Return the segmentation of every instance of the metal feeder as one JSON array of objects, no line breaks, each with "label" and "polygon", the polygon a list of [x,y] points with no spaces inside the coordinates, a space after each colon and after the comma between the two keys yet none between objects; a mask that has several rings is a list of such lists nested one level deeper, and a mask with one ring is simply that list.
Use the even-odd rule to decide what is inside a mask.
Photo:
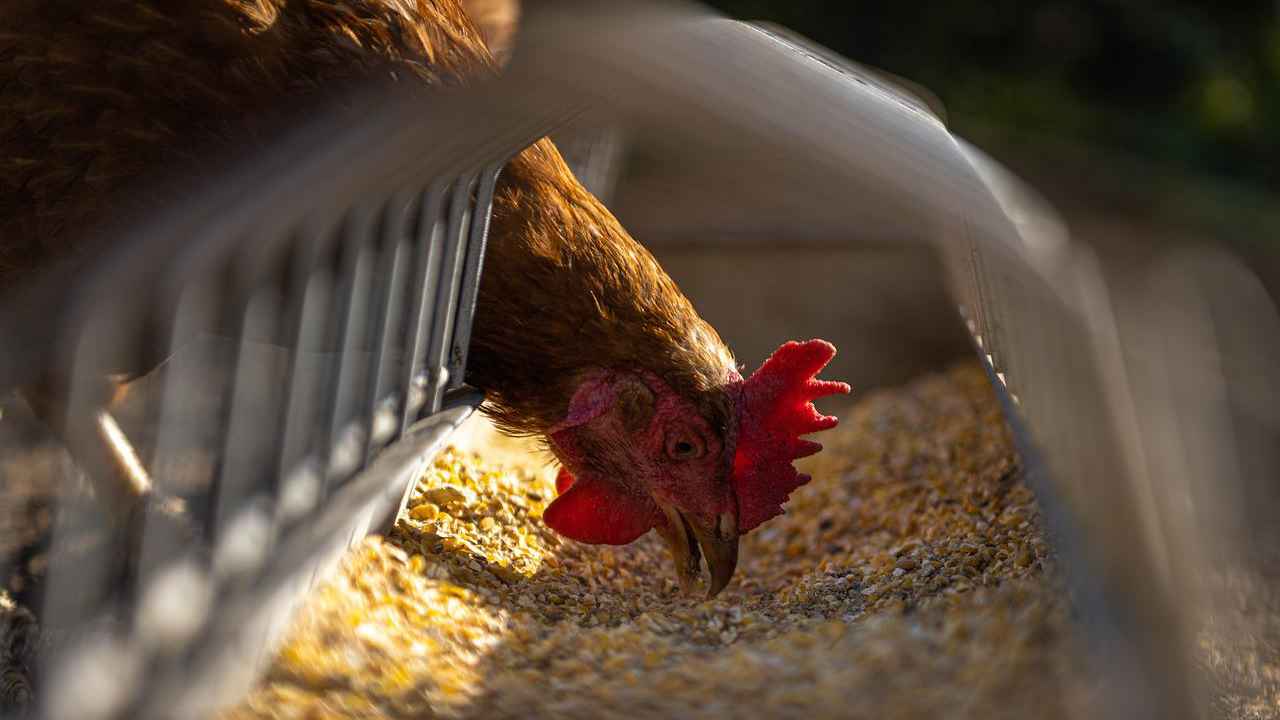
[{"label": "metal feeder", "polygon": [[[623,221],[680,275],[681,252],[701,249],[727,254],[795,247],[825,252],[892,252],[952,306],[938,326],[967,332],[1008,410],[1031,481],[1044,505],[1099,667],[1111,678],[1102,708],[1115,718],[1199,716],[1204,706],[1192,654],[1196,631],[1217,597],[1203,582],[1219,559],[1262,531],[1260,505],[1274,502],[1277,372],[1280,326],[1266,289],[1248,268],[1216,251],[1154,262],[1138,292],[1067,231],[1051,209],[996,163],[951,133],[931,103],[894,82],[772,28],[727,21],[690,6],[629,3],[603,9],[550,3],[530,10],[509,68],[501,79],[443,95],[372,83],[273,141],[264,151],[170,205],[118,230],[118,239],[75,286],[51,277],[0,307],[0,383],[11,388],[53,362],[84,379],[137,355],[175,353],[206,332],[233,337],[213,373],[227,390],[215,431],[220,456],[199,512],[208,530],[204,545],[172,549],[159,531],[125,553],[150,559],[131,577],[81,564],[51,567],[47,595],[104,598],[93,612],[46,607],[45,624],[71,626],[77,641],[49,661],[41,711],[46,717],[199,717],[238,698],[253,679],[297,601],[351,543],[395,516],[416,473],[482,398],[461,383],[495,177],[505,160],[548,132],[565,140],[590,186],[613,199]],[[750,322],[720,309],[707,316],[747,360],[753,353]],[[194,383],[176,363],[164,384],[165,414],[190,405]],[[1215,319],[1244,317],[1252,324],[1232,336],[1215,335]],[[887,347],[861,344],[847,358],[889,353]],[[698,304],[709,288],[685,286]],[[740,285],[738,299],[768,290]]]}]

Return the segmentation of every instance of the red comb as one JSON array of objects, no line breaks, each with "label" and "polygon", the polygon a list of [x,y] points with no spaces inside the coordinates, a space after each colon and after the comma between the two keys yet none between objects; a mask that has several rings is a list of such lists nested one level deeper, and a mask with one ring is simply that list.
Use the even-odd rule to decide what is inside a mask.
[{"label": "red comb", "polygon": [[792,341],[781,346],[742,384],[739,405],[739,428],[733,467],[733,482],[738,501],[738,527],[742,534],[783,512],[782,505],[792,491],[809,481],[811,477],[799,473],[792,464],[793,460],[813,455],[822,449],[821,444],[802,439],[801,435],[836,427],[838,418],[820,414],[811,401],[823,396],[849,393],[851,389],[847,383],[817,380],[816,376],[836,354],[836,348],[826,341],[815,339],[803,343]]}]

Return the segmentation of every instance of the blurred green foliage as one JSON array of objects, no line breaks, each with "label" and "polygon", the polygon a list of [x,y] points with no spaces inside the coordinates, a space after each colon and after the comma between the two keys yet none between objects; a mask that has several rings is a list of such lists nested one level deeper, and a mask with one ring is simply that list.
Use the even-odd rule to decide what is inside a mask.
[{"label": "blurred green foliage", "polygon": [[1000,127],[1075,141],[1136,156],[1173,170],[1239,181],[1270,190],[1280,189],[1280,4],[1275,0],[1239,0],[1229,3],[1177,0],[994,0],[990,2],[859,2],[851,0],[710,0],[711,5],[736,18],[777,22],[859,62],[878,67],[926,85],[945,102],[951,126],[963,135],[967,124]]}]

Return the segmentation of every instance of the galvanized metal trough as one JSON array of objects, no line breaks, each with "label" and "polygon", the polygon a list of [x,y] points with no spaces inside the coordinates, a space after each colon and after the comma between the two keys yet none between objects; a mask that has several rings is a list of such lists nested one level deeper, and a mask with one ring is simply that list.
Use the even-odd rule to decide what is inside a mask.
[{"label": "galvanized metal trough", "polygon": [[[349,545],[396,516],[415,475],[482,399],[462,382],[495,180],[506,160],[539,137],[556,131],[571,144],[582,128],[604,128],[606,156],[587,149],[579,166],[596,189],[626,196],[625,156],[642,156],[700,209],[731,208],[663,224],[663,207],[630,225],[662,255],[690,237],[725,254],[755,242],[802,242],[851,250],[899,248],[936,258],[945,287],[1009,412],[1031,479],[1049,516],[1099,662],[1115,679],[1105,707],[1118,718],[1198,715],[1201,703],[1191,651],[1197,627],[1216,597],[1200,580],[1252,537],[1274,542],[1274,527],[1258,527],[1258,505],[1274,502],[1277,365],[1263,360],[1280,347],[1274,304],[1248,268],[1216,251],[1155,262],[1140,293],[1120,288],[1087,245],[1070,236],[1052,210],[992,160],[951,133],[927,102],[874,73],[773,29],[719,19],[691,6],[628,4],[605,9],[551,5],[530,12],[511,66],[500,80],[449,93],[419,93],[372,81],[180,200],[112,230],[116,239],[72,285],[55,273],[0,306],[0,384],[12,388],[53,364],[83,382],[137,356],[177,357],[194,342],[220,342],[224,360],[201,370],[170,362],[157,427],[188,428],[180,415],[206,386],[218,387],[217,421],[200,429],[219,449],[209,484],[190,503],[206,529],[201,542],[179,547],[159,528],[139,546],[101,550],[147,558],[127,573],[105,560],[51,565],[45,597],[93,598],[92,607],[48,601],[42,621],[73,638],[43,668],[41,713],[48,717],[200,717],[237,698],[253,679],[297,602]],[[1250,331],[1215,335],[1215,318],[1250,318]],[[182,445],[181,430],[160,431],[156,452]],[[728,340],[749,332],[730,318],[720,326]]]}]

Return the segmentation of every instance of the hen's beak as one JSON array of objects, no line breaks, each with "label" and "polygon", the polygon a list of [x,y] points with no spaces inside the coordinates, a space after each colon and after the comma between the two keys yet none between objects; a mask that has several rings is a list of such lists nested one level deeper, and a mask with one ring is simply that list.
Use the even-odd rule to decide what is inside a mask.
[{"label": "hen's beak", "polygon": [[658,527],[659,532],[668,543],[676,569],[679,584],[686,593],[694,593],[701,571],[701,558],[705,557],[710,576],[707,598],[713,598],[729,583],[736,569],[739,539],[736,517],[733,513],[722,513],[715,518],[713,527],[670,506],[659,502],[667,520],[666,524]]}]

